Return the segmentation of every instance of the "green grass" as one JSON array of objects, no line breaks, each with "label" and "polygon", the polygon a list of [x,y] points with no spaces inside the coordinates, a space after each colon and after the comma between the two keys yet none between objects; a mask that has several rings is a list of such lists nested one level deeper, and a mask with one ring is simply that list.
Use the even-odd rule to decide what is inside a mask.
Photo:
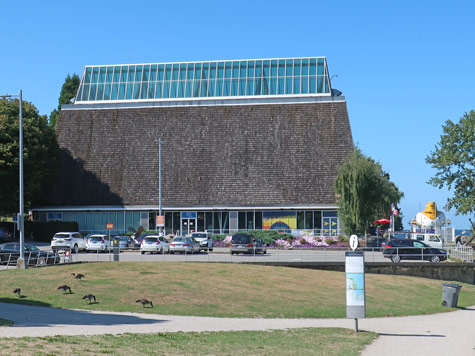
[{"label": "green grass", "polygon": [[84,356],[106,354],[121,356],[138,355],[225,355],[242,356],[267,355],[271,356],[314,355],[317,351],[319,356],[351,356],[358,355],[362,349],[376,338],[377,334],[366,332],[355,333],[347,329],[331,328],[309,328],[305,329],[290,329],[286,330],[186,333],[136,334],[89,336],[61,336],[41,338],[2,339],[1,344],[0,355],[42,356],[57,355],[79,355]]},{"label": "green grass", "polygon": [[0,318],[0,327],[9,326],[13,325],[14,323],[14,322],[9,320]]},{"label": "green grass", "polygon": [[[334,318],[345,317],[345,274],[341,272],[262,266],[229,264],[142,262],[106,262],[5,271],[0,273],[0,301],[66,308],[203,316],[232,317]],[[367,317],[426,314],[452,310],[441,306],[442,287],[441,281],[414,277],[366,274]],[[475,304],[475,285],[463,284],[458,305],[464,308]],[[95,294],[98,303],[89,305],[80,298],[87,293]],[[145,298],[153,301],[155,308],[144,308],[134,300]],[[62,284],[69,284],[74,294],[65,294],[55,288]],[[72,272],[85,274],[86,278],[80,282],[71,276]],[[20,298],[11,292],[18,286],[23,291]]]}]

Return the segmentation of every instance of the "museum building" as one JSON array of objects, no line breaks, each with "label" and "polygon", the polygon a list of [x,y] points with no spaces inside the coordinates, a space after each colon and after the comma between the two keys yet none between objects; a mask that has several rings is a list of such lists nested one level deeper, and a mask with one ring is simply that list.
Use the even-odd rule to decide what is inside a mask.
[{"label": "museum building", "polygon": [[120,233],[141,227],[155,231],[161,206],[166,233],[186,234],[192,231],[223,233],[254,229],[311,230],[323,235],[336,235],[339,231],[338,208],[334,191],[334,183],[338,168],[354,148],[345,99],[338,90],[332,89],[326,57],[297,58],[85,66],[76,97],[71,105],[63,105],[56,129],[62,153],[61,175],[45,189],[41,205],[33,209],[33,219],[43,221],[57,220],[78,221],[80,232],[104,232],[109,221],[114,223],[113,233]]}]

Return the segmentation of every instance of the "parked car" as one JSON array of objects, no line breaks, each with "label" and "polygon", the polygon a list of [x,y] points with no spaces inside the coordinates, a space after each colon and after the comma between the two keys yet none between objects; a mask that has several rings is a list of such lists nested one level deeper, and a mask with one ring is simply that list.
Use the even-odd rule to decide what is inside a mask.
[{"label": "parked car", "polygon": [[148,236],[153,236],[157,234],[149,233],[144,233],[140,235],[136,237],[135,236],[134,243],[134,248],[140,248],[141,246],[141,244],[144,238]]},{"label": "parked car", "polygon": [[195,232],[191,234],[192,239],[193,238],[200,243],[200,250],[213,251],[213,241],[210,234],[206,232]]},{"label": "parked car", "polygon": [[[55,264],[60,262],[60,256],[55,252],[51,252],[43,251],[39,249],[35,246],[30,244],[24,244],[24,254],[25,262],[30,266],[41,266],[49,264]],[[20,245],[17,241],[0,245],[0,264],[5,264],[16,265],[17,260],[20,256]]]},{"label": "parked car", "polygon": [[86,239],[78,232],[57,232],[51,240],[51,247],[53,251],[63,250],[68,249],[76,253],[80,250],[86,250]]},{"label": "parked car", "polygon": [[8,228],[4,227],[0,227],[0,243],[4,243],[11,242],[14,240],[14,235]]},{"label": "parked car", "polygon": [[447,250],[432,247],[423,242],[412,239],[390,239],[385,245],[383,251],[383,256],[391,259],[392,262],[399,262],[404,259],[407,260],[427,260],[433,263],[447,260]]},{"label": "parked car", "polygon": [[144,254],[146,252],[155,253],[153,252],[159,253],[170,252],[170,245],[166,239],[162,236],[156,235],[149,235],[144,238],[141,243],[141,254]]},{"label": "parked car", "polygon": [[122,249],[131,248],[135,247],[135,243],[134,239],[130,236],[126,235],[117,235],[112,238],[112,240],[117,239],[119,240],[119,248]]},{"label": "parked car", "polygon": [[200,243],[194,239],[190,237],[175,237],[171,244],[170,245],[170,253],[172,254],[176,252],[189,253],[193,254],[194,253],[199,253],[200,251]]},{"label": "parked car", "polygon": [[254,241],[255,254],[259,253],[266,254],[267,250],[267,248],[264,242],[261,238],[255,238]]},{"label": "parked car", "polygon": [[105,252],[111,250],[112,246],[111,245],[109,236],[104,234],[92,234],[94,235],[90,235],[86,243],[86,250],[87,252],[92,251],[100,251]]},{"label": "parked car", "polygon": [[230,245],[230,254],[232,255],[235,253],[253,253],[254,251],[254,238],[252,234],[242,233],[238,233],[234,235],[233,234],[232,239]]}]

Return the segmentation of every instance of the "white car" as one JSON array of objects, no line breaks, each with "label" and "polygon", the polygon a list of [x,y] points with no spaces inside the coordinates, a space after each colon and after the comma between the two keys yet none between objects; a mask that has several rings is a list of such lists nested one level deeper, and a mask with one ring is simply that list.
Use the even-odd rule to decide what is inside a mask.
[{"label": "white car", "polygon": [[80,250],[86,249],[86,239],[78,232],[57,232],[51,240],[51,248],[53,251],[64,250],[68,249],[76,253]]},{"label": "white car", "polygon": [[109,236],[104,234],[93,234],[88,237],[86,244],[86,251],[103,251],[103,252],[111,250],[111,245]]},{"label": "white car", "polygon": [[193,238],[200,243],[200,250],[214,251],[213,250],[213,241],[210,235],[206,232],[195,232],[191,234],[192,239]]},{"label": "white car", "polygon": [[161,253],[170,252],[170,246],[169,244],[163,236],[155,235],[148,235],[142,240],[140,250],[141,248],[141,254],[144,254],[146,252],[154,253],[152,252]]}]

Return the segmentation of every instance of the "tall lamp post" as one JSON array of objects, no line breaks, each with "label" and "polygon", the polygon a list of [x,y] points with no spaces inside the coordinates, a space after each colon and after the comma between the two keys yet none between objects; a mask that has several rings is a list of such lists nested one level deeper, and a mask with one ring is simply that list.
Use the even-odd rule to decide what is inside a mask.
[{"label": "tall lamp post", "polygon": [[19,98],[19,212],[17,216],[17,226],[20,233],[19,239],[20,241],[20,256],[17,261],[17,266],[20,268],[27,268],[27,264],[25,264],[24,255],[24,195],[23,188],[24,190],[23,177],[23,129],[22,106],[22,90],[20,90],[19,94],[13,95],[8,94],[4,95],[0,95],[0,96],[4,101],[8,98],[17,97]]},{"label": "tall lamp post", "polygon": [[[162,172],[161,153],[161,149],[162,141],[160,138],[156,141],[158,142],[159,152],[159,216],[162,216]],[[162,226],[160,226],[159,229],[160,235],[162,232]]]}]

